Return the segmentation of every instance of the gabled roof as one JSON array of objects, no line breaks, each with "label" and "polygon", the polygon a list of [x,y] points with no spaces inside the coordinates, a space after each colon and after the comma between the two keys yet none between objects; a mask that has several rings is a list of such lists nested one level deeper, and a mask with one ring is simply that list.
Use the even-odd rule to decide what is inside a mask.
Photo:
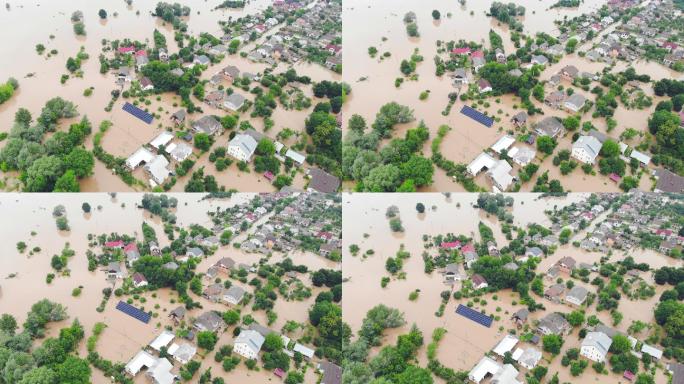
[{"label": "gabled roof", "polygon": [[241,331],[237,338],[235,339],[234,344],[246,344],[247,347],[251,349],[254,353],[258,353],[261,349],[262,346],[265,339],[260,333],[253,330],[241,330]]},{"label": "gabled roof", "polygon": [[237,134],[229,143],[229,147],[236,147],[240,149],[247,158],[251,158],[258,144],[252,137],[246,134]]},{"label": "gabled roof", "polygon": [[334,193],[339,189],[340,185],[340,179],[318,168],[311,168],[309,171],[309,176],[311,177],[311,181],[309,183],[309,188],[322,193]]},{"label": "gabled roof", "polygon": [[586,336],[582,342],[582,347],[591,347],[595,348],[604,356],[607,354],[612,343],[612,339],[602,332],[589,332]]}]

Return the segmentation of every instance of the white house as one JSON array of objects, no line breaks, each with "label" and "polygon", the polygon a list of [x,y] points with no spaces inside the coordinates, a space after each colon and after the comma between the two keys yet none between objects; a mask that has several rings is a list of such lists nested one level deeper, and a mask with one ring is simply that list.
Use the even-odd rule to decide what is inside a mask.
[{"label": "white house", "polygon": [[299,166],[301,166],[304,162],[306,158],[305,156],[291,149],[288,149],[285,155],[286,157],[291,159]]},{"label": "white house", "polygon": [[236,285],[232,285],[224,294],[223,299],[224,301],[233,305],[236,305],[241,302],[244,297],[245,293],[244,289]]},{"label": "white house", "polygon": [[256,359],[265,339],[259,332],[252,330],[242,330],[234,342],[233,351],[234,352],[248,359]]},{"label": "white house", "polygon": [[581,136],[573,145],[571,154],[573,158],[575,158],[580,161],[587,164],[594,164],[595,160],[599,153],[601,149],[602,145],[599,140],[592,136]]},{"label": "white house", "polygon": [[154,159],[155,155],[150,151],[143,147],[141,147],[126,160],[126,165],[130,170],[134,170],[142,164],[148,163]]},{"label": "white house", "polygon": [[134,377],[144,368],[148,369],[145,374],[149,380],[157,384],[171,384],[175,382],[177,378],[177,376],[171,372],[173,365],[165,358],[158,358],[145,351],[139,351],[129,363],[124,367],[127,373]]},{"label": "white house", "polygon": [[588,294],[588,290],[582,286],[576,285],[566,294],[565,301],[576,306],[580,306],[586,301]]},{"label": "white house", "polygon": [[542,357],[542,352],[534,348],[527,348],[517,359],[518,363],[523,367],[529,370],[534,369]]},{"label": "white house", "polygon": [[589,359],[596,362],[604,362],[612,342],[611,338],[602,332],[589,332],[586,336],[581,345],[580,354]]},{"label": "white house", "polygon": [[476,383],[480,383],[488,374],[493,375],[503,368],[498,362],[487,356],[484,356],[478,363],[469,373],[468,377],[472,382]]},{"label": "white house", "polygon": [[238,134],[229,142],[228,149],[228,154],[233,157],[240,161],[250,161],[253,154],[256,149],[257,145],[256,140],[252,136],[245,134]]},{"label": "white house", "polygon": [[161,351],[161,348],[166,347],[172,342],[175,337],[175,333],[165,330],[160,334],[149,344],[151,348],[157,351]]},{"label": "white house", "polygon": [[244,105],[245,101],[245,97],[237,93],[232,93],[232,94],[226,97],[224,101],[224,107],[229,110],[233,111],[237,111]]},{"label": "white house", "polygon": [[182,364],[187,364],[195,355],[197,351],[196,347],[188,343],[184,343],[179,346],[178,344],[174,343],[168,349],[168,353],[177,361]]},{"label": "white house", "polygon": [[192,153],[192,147],[185,143],[181,142],[179,143],[172,143],[167,147],[167,151],[174,160],[178,162],[181,162],[189,157]]},{"label": "white house", "polygon": [[167,131],[162,131],[159,135],[154,138],[150,143],[150,145],[156,149],[159,149],[163,145],[166,149],[170,141],[174,138],[174,135],[171,133]]},{"label": "white house", "polygon": [[519,340],[518,338],[510,334],[508,334],[494,347],[493,352],[502,357],[508,352],[511,352],[518,342]]},{"label": "white house", "polygon": [[167,167],[169,164],[168,160],[162,155],[157,155],[152,161],[145,165],[145,170],[151,175],[151,180],[158,185],[163,183],[170,174],[170,172]]}]

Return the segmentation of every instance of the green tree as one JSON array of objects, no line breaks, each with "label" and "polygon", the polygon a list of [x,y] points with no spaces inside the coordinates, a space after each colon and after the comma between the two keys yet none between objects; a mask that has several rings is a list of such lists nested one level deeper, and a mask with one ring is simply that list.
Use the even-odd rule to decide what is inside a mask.
[{"label": "green tree", "polygon": [[82,384],[86,384],[90,383],[91,370],[88,361],[74,356],[68,356],[64,362],[55,367],[55,372],[59,383]]},{"label": "green tree", "polygon": [[574,310],[568,315],[567,319],[570,324],[575,327],[580,326],[584,323],[585,319],[585,315],[583,311],[578,310]]},{"label": "green tree", "polygon": [[434,20],[439,20],[441,17],[441,15],[439,11],[437,10],[433,10],[432,12],[432,16]]},{"label": "green tree", "polygon": [[601,155],[605,157],[615,157],[619,155],[620,153],[620,149],[618,143],[610,139],[609,139],[605,141],[604,142],[601,149]]},{"label": "green tree", "polygon": [[263,138],[258,143],[255,151],[257,155],[268,156],[274,155],[275,153],[275,145],[273,141],[267,138]]},{"label": "green tree", "polygon": [[610,347],[610,351],[615,354],[620,354],[629,352],[631,349],[631,344],[629,340],[626,336],[617,334],[613,337],[611,346]]},{"label": "green tree", "polygon": [[240,313],[236,310],[227,310],[223,315],[223,320],[229,325],[233,325],[238,323],[240,319]]},{"label": "green tree", "polygon": [[265,351],[278,351],[283,349],[284,345],[282,339],[278,333],[271,333],[266,336],[264,340],[263,347]]},{"label": "green tree", "polygon": [[540,136],[537,140],[537,149],[544,153],[548,155],[552,154],[554,150],[557,145],[557,143],[555,139],[549,136]]},{"label": "green tree", "polygon": [[558,335],[550,334],[552,335],[546,335],[542,337],[543,350],[551,353],[555,355],[559,354],[563,343],[563,339]]},{"label": "green tree", "polygon": [[56,192],[80,192],[80,185],[77,179],[73,170],[69,170],[59,177],[55,183],[53,191]]},{"label": "green tree", "polygon": [[205,349],[209,351],[213,350],[214,347],[218,339],[217,335],[211,331],[202,331],[197,333],[197,345],[201,348]]},{"label": "green tree", "polygon": [[568,130],[569,131],[574,131],[578,129],[580,125],[580,120],[578,117],[574,116],[570,116],[566,118],[563,121],[564,128]]},{"label": "green tree", "polygon": [[18,328],[16,319],[10,314],[5,313],[0,316],[0,331],[3,331],[10,335],[14,335],[17,328]]},{"label": "green tree", "polygon": [[89,151],[83,148],[77,147],[72,150],[64,159],[64,163],[68,168],[68,169],[72,170],[77,178],[83,178],[91,175],[94,167],[94,158],[93,154]]},{"label": "green tree", "polygon": [[102,9],[101,8],[98,12],[98,14],[101,19],[105,19],[107,18],[107,14],[106,10]]},{"label": "green tree", "polygon": [[197,133],[194,137],[194,146],[199,149],[203,151],[208,151],[212,145],[213,143],[213,139],[208,135],[204,133]]}]

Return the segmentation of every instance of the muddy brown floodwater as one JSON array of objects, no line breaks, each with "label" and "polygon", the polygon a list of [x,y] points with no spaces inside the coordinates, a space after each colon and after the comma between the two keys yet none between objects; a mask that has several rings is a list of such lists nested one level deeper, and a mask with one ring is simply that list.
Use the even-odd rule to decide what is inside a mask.
[{"label": "muddy brown floodwater", "polygon": [[[491,227],[498,244],[507,244],[496,218],[472,206],[476,202],[477,194],[452,194],[448,197],[438,193],[399,194],[344,194],[343,195],[343,269],[345,302],[343,306],[344,317],[354,333],[358,331],[367,311],[376,305],[383,304],[404,312],[406,326],[386,331],[381,345],[395,344],[398,336],[407,332],[414,323],[421,329],[427,344],[434,329],[441,326],[448,331],[438,347],[438,359],[449,368],[468,371],[514,326],[509,318],[521,306],[512,304],[520,297],[509,289],[487,294],[482,297],[488,304],[474,304],[477,309],[499,317],[489,329],[453,313],[457,305],[468,301],[450,299],[442,317],[434,316],[441,303],[440,292],[452,289],[444,284],[439,270],[426,275],[422,258],[423,246],[423,235],[462,234],[479,241],[478,223],[482,221]],[[516,200],[511,210],[515,218],[513,223],[521,227],[534,222],[550,227],[551,222],[545,213],[585,199],[588,195],[578,193],[559,198],[540,198],[538,194],[520,193],[510,195]],[[625,298],[620,303],[619,310],[625,317],[617,328],[624,332],[633,320],[653,322],[653,309],[665,287],[656,286],[656,295],[648,300],[631,301]],[[561,382],[586,383],[621,383],[621,377],[612,374],[598,377],[590,367],[578,378],[571,376],[568,368],[560,366],[560,356],[553,359],[545,352],[544,358],[551,374],[558,371]],[[386,258],[395,254],[402,243],[412,256],[404,262],[405,279],[392,278],[386,288],[380,288],[380,278],[389,275],[385,268]],[[570,245],[560,247],[552,256],[542,260],[537,271],[544,271],[563,256],[572,256],[579,262],[597,262],[603,254],[578,250]],[[635,250],[629,253],[638,262],[647,262],[653,267],[678,264],[676,260],[651,251]],[[405,232],[391,233],[385,213],[389,205],[397,205]],[[571,312],[571,307],[539,298],[536,300],[545,305],[548,311]],[[372,248],[376,254],[365,258],[351,255],[348,248],[353,243],[360,247],[359,256]],[[576,330],[566,340],[563,350],[580,346]],[[609,313],[605,311],[596,314],[593,306],[586,315],[595,314],[606,324],[612,323]],[[420,348],[417,359],[422,367],[427,363],[426,348]],[[416,289],[421,290],[417,301],[408,301],[409,294]],[[426,206],[425,214],[417,214],[415,207],[419,201]],[[627,254],[614,253],[610,261],[622,260]],[[534,320],[544,316],[543,310],[530,315]],[[659,371],[655,382],[664,382],[663,372]],[[644,275],[646,282],[653,284],[652,277]],[[379,348],[374,348],[370,355],[376,354]],[[373,289],[373,295],[368,295],[369,289]]]},{"label": "muddy brown floodwater", "polygon": [[[347,0],[343,4],[343,36],[345,44],[344,79],[352,85],[353,91],[343,109],[344,115],[361,114],[370,125],[381,105],[394,101],[414,109],[415,122],[395,126],[395,136],[400,137],[422,119],[430,129],[432,138],[436,137],[439,126],[445,124],[453,128],[442,143],[441,153],[447,158],[459,163],[469,163],[483,150],[495,143],[499,137],[512,128],[510,118],[519,111],[520,99],[509,95],[487,99],[491,106],[484,108],[490,115],[501,119],[493,127],[488,129],[459,113],[463,101],[457,101],[448,116],[441,115],[448,101],[448,94],[455,91],[448,76],[436,77],[433,59],[438,53],[437,41],[445,42],[462,39],[489,46],[489,29],[501,34],[506,53],[514,51],[507,26],[486,15],[493,1],[467,1],[464,7],[455,1],[428,0],[417,4],[409,0],[388,1]],[[608,2],[603,0],[584,0],[578,8],[564,8],[548,9],[552,1],[521,0],[514,3],[526,7],[526,14],[521,20],[527,33],[545,32],[555,36],[559,33],[554,21],[593,12]],[[542,164],[540,171],[549,170],[551,178],[559,179],[566,190],[579,192],[588,191],[619,191],[618,185],[601,175],[585,175],[579,167],[569,175],[561,175],[558,167],[552,165],[550,158],[544,160],[538,152],[537,162]],[[659,100],[655,98],[652,107],[642,110],[628,110],[620,105],[614,116],[619,126],[609,134],[617,138],[626,128],[645,130],[648,117]],[[575,55],[570,55],[545,70],[541,78],[546,80],[566,65],[573,64],[582,71],[597,72],[606,67],[606,63],[595,63]],[[402,75],[399,70],[401,61],[410,57],[416,48],[425,59],[416,67],[417,81],[406,80],[398,89],[393,81]],[[463,186],[453,181],[441,170],[436,169],[432,186],[422,188],[422,192],[441,191],[463,192]],[[675,76],[674,72],[655,62],[638,61],[630,63],[638,72],[648,74],[655,79]],[[420,38],[407,37],[403,16],[409,11],[415,11]],[[593,119],[589,112],[582,117],[583,121],[590,120],[604,133],[607,127],[603,119]],[[568,117],[567,113],[534,103],[542,108],[547,116]],[[641,178],[640,188],[647,190],[652,188],[650,178],[646,175]],[[567,149],[571,147],[570,134],[561,139],[558,148]],[[491,188],[483,173],[475,181],[481,186]],[[432,9],[440,10],[442,20],[434,21],[431,14]],[[431,156],[430,141],[422,148],[425,156]],[[375,58],[370,57],[367,50],[372,46],[379,51]],[[522,187],[522,191],[531,191],[535,182],[527,182]],[[614,71],[624,70],[628,64],[620,61]],[[427,100],[418,100],[422,91],[430,91]],[[391,56],[380,60],[384,52],[389,52]],[[345,189],[352,189],[353,183],[345,183]],[[513,174],[517,173],[519,166],[515,165]],[[373,28],[358,28],[369,24]]]},{"label": "muddy brown floodwater", "polygon": [[[99,57],[103,39],[111,40],[128,38],[152,44],[153,30],[157,29],[165,35],[171,53],[179,51],[171,25],[151,15],[158,0],[135,0],[130,7],[124,1],[102,2],[82,0],[66,1],[8,0],[9,8],[0,8],[0,35],[21,37],[7,39],[0,47],[0,57],[5,58],[0,66],[0,79],[4,82],[9,76],[19,80],[20,88],[10,100],[0,106],[0,132],[10,132],[15,112],[21,107],[27,108],[36,117],[47,100],[58,96],[75,103],[81,116],[87,115],[96,129],[102,120],[111,120],[114,124],[104,137],[103,146],[107,151],[118,156],[127,157],[143,144],[147,143],[166,127],[170,127],[169,115],[177,110],[178,97],[167,94],[161,95],[161,101],[157,101],[155,96],[149,98],[152,102],[149,109],[163,116],[148,126],[121,110],[123,99],[118,99],[110,113],[104,110],[111,98],[110,92],[116,88],[113,74],[99,74]],[[196,36],[205,31],[220,37],[223,33],[218,22],[258,13],[272,5],[272,0],[248,0],[244,9],[231,9],[213,10],[219,1],[197,1],[181,0],[176,2],[191,7],[191,14],[186,19],[189,34]],[[217,174],[213,165],[206,168],[208,174],[215,174],[220,185],[244,191],[274,191],[273,187],[255,173],[245,174],[233,166],[224,172]],[[81,191],[128,191],[132,189],[97,161],[93,176],[81,182]],[[273,118],[275,125],[268,134],[274,136],[284,128],[290,128],[296,131],[302,131],[307,111],[284,111],[281,105],[274,112]],[[236,65],[243,71],[255,73],[262,71],[267,66],[233,55],[207,69],[202,77],[208,79],[226,65]],[[82,46],[91,57],[82,64],[83,78],[72,77],[64,84],[60,84],[60,76],[68,72],[65,67],[66,58],[75,56]],[[301,62],[294,65],[299,74],[310,76],[314,81],[329,80],[340,80],[341,76],[316,64]],[[70,16],[77,9],[83,12],[87,36],[78,36],[74,34]],[[189,176],[180,179],[173,190],[181,192]],[[46,53],[39,56],[34,48],[38,43],[46,46]],[[102,21],[97,14],[102,7],[108,12],[108,18]],[[261,120],[249,119],[258,130],[264,128]],[[294,186],[300,188],[304,185],[303,177],[297,176]],[[65,119],[59,124],[65,128],[77,119]],[[285,71],[289,65],[280,62],[275,72]],[[94,87],[92,96],[84,97],[84,89]],[[141,170],[134,175],[143,181],[147,179]],[[227,135],[217,138],[221,144],[227,144]],[[54,49],[59,52],[48,59],[47,53]],[[199,162],[200,166],[208,163],[206,154]]]},{"label": "muddy brown floodwater", "polygon": [[[22,324],[32,304],[44,298],[66,305],[69,319],[48,325],[48,335],[53,335],[76,318],[82,323],[88,336],[96,322],[104,322],[107,326],[98,343],[97,350],[104,358],[117,362],[128,362],[136,352],[153,340],[164,326],[172,325],[167,313],[178,306],[176,292],[166,289],[140,294],[147,300],[143,305],[137,300],[135,304],[155,313],[149,325],[137,321],[115,309],[118,298],[112,296],[101,314],[95,310],[102,298],[102,289],[112,287],[101,270],[89,272],[86,254],[88,247],[87,234],[120,233],[142,238],[141,226],[144,220],[155,229],[161,246],[167,246],[170,242],[163,231],[163,224],[160,219],[137,207],[143,194],[118,194],[113,198],[105,193],[59,194],[25,194],[8,193],[0,195],[0,210],[5,218],[0,225],[5,240],[0,245],[0,313],[12,313]],[[229,199],[201,199],[205,194],[168,194],[178,199],[177,224],[183,228],[195,223],[211,228],[212,222],[206,213],[249,201],[255,194],[236,194]],[[284,301],[281,297],[276,301],[275,310],[279,317],[270,328],[280,330],[288,319],[303,323],[308,323],[308,309],[322,289],[313,286],[307,277],[299,279],[312,290],[312,297],[302,301]],[[214,376],[220,375],[230,382],[241,383],[245,382],[264,383],[274,379],[273,373],[264,370],[250,371],[242,364],[234,371],[226,374],[210,353],[202,362],[202,372],[211,366]],[[262,257],[258,254],[249,254],[226,245],[199,264],[197,271],[203,272],[222,257],[232,257],[237,263],[254,264]],[[69,276],[57,276],[49,286],[45,281],[47,273],[53,273],[50,263],[51,256],[60,252],[67,242],[76,253],[68,262]],[[311,253],[299,251],[287,254],[297,264],[305,264],[311,269],[327,268],[340,269],[340,264]],[[58,203],[65,206],[70,228],[69,232],[58,231],[51,211]],[[202,302],[204,309],[189,310],[188,316],[195,317],[206,309],[227,310],[226,305],[210,303],[199,297],[192,298]],[[232,332],[225,332],[220,336],[217,346],[232,344]],[[93,368],[93,382],[98,384],[111,382]],[[310,367],[306,373],[306,383],[315,383],[318,377]],[[266,325],[267,321],[264,311],[251,313],[258,322]],[[17,251],[15,244],[23,240],[29,249],[22,254]],[[84,214],[81,208],[82,202],[88,202],[92,208],[91,214]],[[283,260],[286,255],[274,254],[269,262],[274,263]],[[81,296],[73,298],[72,289],[83,285]],[[30,257],[29,250],[37,246],[42,249]],[[84,342],[79,352],[82,357],[87,354]],[[145,383],[144,375],[139,375],[135,382]],[[250,313],[252,309],[243,309],[243,315]],[[8,278],[10,274],[16,274],[15,278]],[[244,234],[235,238],[238,242]],[[302,336],[295,331],[294,337]]]}]

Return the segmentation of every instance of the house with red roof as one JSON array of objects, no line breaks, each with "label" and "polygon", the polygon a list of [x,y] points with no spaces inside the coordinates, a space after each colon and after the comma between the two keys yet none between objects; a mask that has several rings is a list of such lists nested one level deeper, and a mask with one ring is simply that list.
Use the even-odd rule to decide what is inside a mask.
[{"label": "house with red roof", "polygon": [[105,247],[115,249],[115,248],[122,249],[123,249],[125,244],[122,240],[119,240],[115,241],[105,242]]},{"label": "house with red roof", "polygon": [[614,173],[612,173],[609,175],[609,179],[614,182],[617,183],[619,183],[621,179],[621,178],[618,174]]},{"label": "house with red roof", "polygon": [[324,231],[320,231],[316,236],[317,237],[320,239],[325,241],[328,242],[334,237],[332,233]]},{"label": "house with red roof", "polygon": [[476,50],[471,53],[471,57],[476,58],[474,57],[484,58],[484,52],[480,50]]},{"label": "house with red roof", "polygon": [[265,25],[263,24],[258,24],[254,26],[254,30],[255,30],[259,33],[264,33],[267,29]]},{"label": "house with red roof", "polygon": [[471,278],[472,284],[474,289],[480,289],[487,288],[488,284],[485,278],[482,276],[478,274],[474,274]]},{"label": "house with red roof", "polygon": [[137,273],[133,274],[132,279],[134,287],[138,288],[149,285],[148,284],[148,282],[144,276],[140,273],[136,272]]},{"label": "house with red roof", "polygon": [[442,242],[439,246],[443,249],[457,249],[461,247],[461,242],[457,240],[458,241],[448,242]]},{"label": "house with red roof", "polygon": [[673,233],[673,231],[669,229],[659,229],[654,233],[658,236],[662,238],[666,238],[671,236]]},{"label": "house with red roof", "polygon": [[332,54],[336,55],[337,54],[342,50],[342,47],[338,45],[332,44],[327,44],[325,47],[326,50]]},{"label": "house with red roof", "polygon": [[478,256],[478,255],[473,244],[469,243],[470,244],[467,244],[461,248],[461,253],[463,254],[464,258],[464,264],[465,262],[467,268],[470,268],[475,261],[477,260]]},{"label": "house with red roof", "polygon": [[672,42],[666,42],[662,44],[662,48],[663,48],[671,52],[677,49],[678,47],[678,45]]},{"label": "house with red roof", "polygon": [[145,57],[147,56],[147,52],[145,50],[141,49],[142,50],[139,50],[135,52],[135,56],[145,56]]},{"label": "house with red roof", "polygon": [[131,54],[135,52],[136,50],[135,46],[129,46],[127,47],[119,47],[117,50],[118,53],[123,54]]},{"label": "house with red roof", "polygon": [[132,265],[135,261],[139,259],[140,255],[139,251],[135,242],[131,242],[124,247],[123,250],[126,256],[128,265]]},{"label": "house with red roof", "polygon": [[461,48],[453,48],[451,52],[452,54],[457,55],[470,55],[471,53],[471,49],[468,47],[463,47]]}]

